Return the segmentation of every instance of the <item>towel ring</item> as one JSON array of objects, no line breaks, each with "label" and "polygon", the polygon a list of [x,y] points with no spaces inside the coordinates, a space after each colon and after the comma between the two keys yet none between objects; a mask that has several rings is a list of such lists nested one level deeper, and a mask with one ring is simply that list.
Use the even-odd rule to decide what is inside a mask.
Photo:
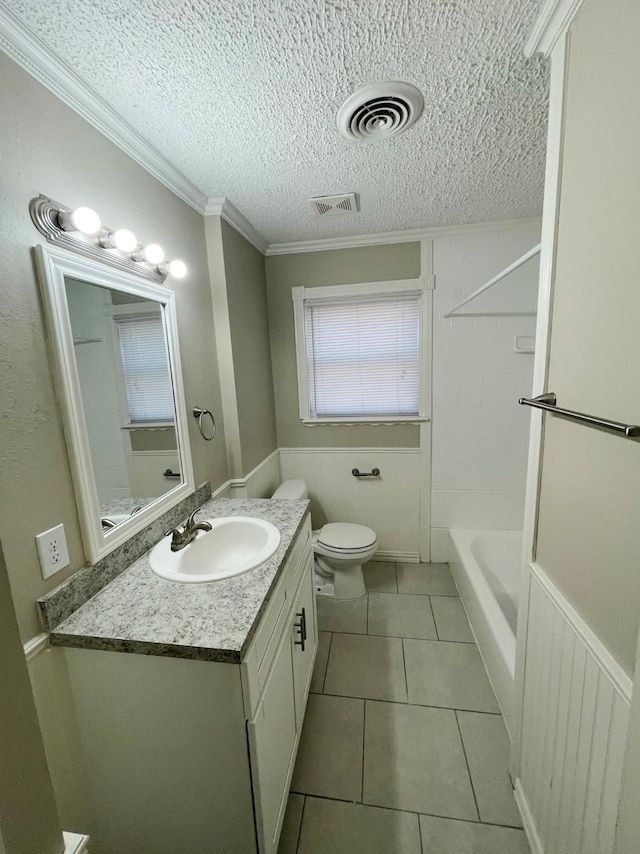
[{"label": "towel ring", "polygon": [[[198,407],[194,407],[192,411],[193,416],[198,419],[198,428],[203,438],[207,441],[211,441],[216,434],[216,424],[215,419],[210,410]],[[211,420],[212,430],[211,435],[206,435],[203,425],[203,418],[208,415]]]}]

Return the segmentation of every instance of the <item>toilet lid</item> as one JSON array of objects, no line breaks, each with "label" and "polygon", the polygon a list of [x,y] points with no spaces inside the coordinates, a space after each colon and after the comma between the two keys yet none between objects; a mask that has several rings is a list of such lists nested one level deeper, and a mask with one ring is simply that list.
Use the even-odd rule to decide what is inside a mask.
[{"label": "toilet lid", "polygon": [[317,542],[332,549],[349,551],[366,548],[376,543],[376,535],[373,530],[365,526],[349,523],[328,523],[323,527],[318,536]]}]

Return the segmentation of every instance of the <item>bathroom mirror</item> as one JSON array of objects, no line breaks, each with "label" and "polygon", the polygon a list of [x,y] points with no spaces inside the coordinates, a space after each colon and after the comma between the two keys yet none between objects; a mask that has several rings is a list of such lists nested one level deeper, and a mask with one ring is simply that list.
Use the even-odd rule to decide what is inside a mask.
[{"label": "bathroom mirror", "polygon": [[87,556],[94,563],[195,490],[188,436],[173,292],[132,273],[123,272],[59,248],[35,247],[54,362],[56,385],[59,394]]}]

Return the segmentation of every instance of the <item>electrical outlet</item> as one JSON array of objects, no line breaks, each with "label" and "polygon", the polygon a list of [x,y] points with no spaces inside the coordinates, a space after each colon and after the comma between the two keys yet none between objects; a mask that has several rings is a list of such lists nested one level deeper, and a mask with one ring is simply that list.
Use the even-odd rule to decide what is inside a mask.
[{"label": "electrical outlet", "polygon": [[59,525],[37,535],[36,540],[43,578],[47,578],[70,564],[63,523]]}]

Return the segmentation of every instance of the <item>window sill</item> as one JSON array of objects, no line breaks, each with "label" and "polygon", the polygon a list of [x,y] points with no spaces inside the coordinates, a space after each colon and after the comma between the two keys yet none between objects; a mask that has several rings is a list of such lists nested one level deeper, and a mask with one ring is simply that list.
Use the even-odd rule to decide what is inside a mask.
[{"label": "window sill", "polygon": [[380,426],[407,425],[424,423],[431,421],[430,417],[424,416],[397,416],[393,417],[356,417],[334,418],[302,418],[301,421],[304,426],[312,427],[315,426],[356,426],[361,425]]},{"label": "window sill", "polygon": [[130,423],[122,425],[120,429],[127,430],[156,429],[166,429],[175,428],[175,422],[171,421],[159,421],[157,422],[142,422]]}]

